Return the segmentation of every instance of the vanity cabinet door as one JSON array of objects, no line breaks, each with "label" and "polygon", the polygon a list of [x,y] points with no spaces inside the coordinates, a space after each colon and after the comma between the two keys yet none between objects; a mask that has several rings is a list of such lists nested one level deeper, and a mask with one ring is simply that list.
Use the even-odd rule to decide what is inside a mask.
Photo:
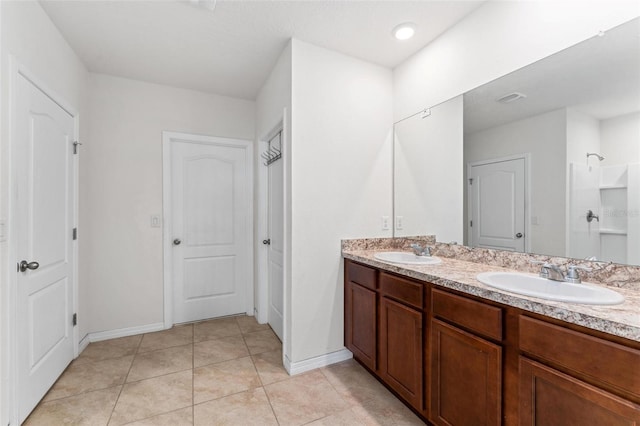
[{"label": "vanity cabinet door", "polygon": [[377,367],[377,317],[376,312],[377,300],[377,296],[376,292],[359,285],[352,282],[346,282],[345,307],[345,345],[352,352],[356,358],[369,368],[375,371]]},{"label": "vanity cabinet door", "polygon": [[382,379],[411,405],[418,410],[423,410],[423,342],[422,321],[423,317],[421,312],[386,297],[380,297],[380,373]]},{"label": "vanity cabinet door", "polygon": [[640,424],[640,406],[551,368],[525,358],[520,357],[520,426],[537,425],[584,425],[631,426]]},{"label": "vanity cabinet door", "polygon": [[501,425],[501,393],[502,347],[436,319],[431,319],[431,340],[430,349],[431,353],[430,410],[431,421],[437,425],[473,426],[482,425]]}]

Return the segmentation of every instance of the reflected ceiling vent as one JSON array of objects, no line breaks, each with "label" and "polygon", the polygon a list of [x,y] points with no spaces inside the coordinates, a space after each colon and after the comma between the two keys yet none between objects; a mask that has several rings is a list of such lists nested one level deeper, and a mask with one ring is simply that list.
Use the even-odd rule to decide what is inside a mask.
[{"label": "reflected ceiling vent", "polygon": [[495,100],[498,102],[507,104],[527,97],[525,94],[517,92],[514,92],[507,94]]}]

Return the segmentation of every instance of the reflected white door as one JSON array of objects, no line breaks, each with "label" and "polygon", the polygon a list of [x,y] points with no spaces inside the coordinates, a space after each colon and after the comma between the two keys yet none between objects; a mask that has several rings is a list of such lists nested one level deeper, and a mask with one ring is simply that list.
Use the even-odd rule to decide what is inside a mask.
[{"label": "reflected white door", "polygon": [[[283,341],[283,317],[284,295],[283,286],[284,282],[283,273],[284,240],[283,217],[284,212],[283,183],[283,166],[284,160],[280,159],[268,166],[268,215],[269,237],[268,253],[269,297],[268,323],[279,338]],[[282,146],[281,140],[273,142],[278,146]],[[275,138],[281,138],[283,133],[279,133]]]},{"label": "reflected white door", "polygon": [[210,142],[205,144],[200,136],[195,140],[171,140],[171,178],[173,262],[173,304],[174,324],[241,313],[252,313],[251,304],[248,300],[252,266],[250,240],[251,230],[247,219],[250,215],[251,204],[250,143],[226,140],[219,138],[207,138]]},{"label": "reflected white door", "polygon": [[510,160],[468,166],[470,214],[470,224],[471,246],[480,247],[525,252],[525,158],[519,158]]},{"label": "reflected white door", "polygon": [[25,261],[25,267],[17,267],[16,343],[18,416],[22,422],[56,380],[73,358],[73,244],[72,239],[74,198],[73,163],[74,118],[23,76],[19,73],[17,79],[14,165],[17,171],[15,233],[17,262]]}]

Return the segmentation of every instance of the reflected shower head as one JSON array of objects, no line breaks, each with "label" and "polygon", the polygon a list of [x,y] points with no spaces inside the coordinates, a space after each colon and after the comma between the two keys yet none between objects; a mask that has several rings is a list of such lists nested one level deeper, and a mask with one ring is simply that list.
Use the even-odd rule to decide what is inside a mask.
[{"label": "reflected shower head", "polygon": [[600,160],[598,161],[602,161],[606,158],[605,157],[597,153],[587,153],[587,159],[591,156],[595,156]]}]

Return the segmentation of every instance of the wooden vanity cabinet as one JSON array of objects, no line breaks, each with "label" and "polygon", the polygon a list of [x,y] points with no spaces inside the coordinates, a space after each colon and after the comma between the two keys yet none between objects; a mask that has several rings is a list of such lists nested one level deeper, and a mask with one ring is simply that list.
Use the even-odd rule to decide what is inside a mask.
[{"label": "wooden vanity cabinet", "polygon": [[378,283],[378,270],[345,260],[345,345],[359,361],[373,371],[377,370],[378,317],[377,313],[378,297],[377,289]]},{"label": "wooden vanity cabinet", "polygon": [[379,372],[382,379],[414,408],[419,411],[423,411],[423,315],[422,311],[424,284],[382,272],[380,276],[380,359]]},{"label": "wooden vanity cabinet", "polygon": [[519,409],[520,425],[563,424],[598,425],[640,425],[640,350],[589,334],[521,314],[519,321]]},{"label": "wooden vanity cabinet", "polygon": [[502,309],[433,288],[431,300],[430,342],[428,346],[430,351],[430,420],[437,425],[470,425],[500,425],[502,421],[501,409],[502,403],[502,346],[498,343],[502,337]]},{"label": "wooden vanity cabinet", "polygon": [[436,425],[456,426],[497,425],[541,426],[572,425],[589,426],[640,425],[640,343],[482,299],[345,260],[345,344],[357,359],[421,416]]}]

